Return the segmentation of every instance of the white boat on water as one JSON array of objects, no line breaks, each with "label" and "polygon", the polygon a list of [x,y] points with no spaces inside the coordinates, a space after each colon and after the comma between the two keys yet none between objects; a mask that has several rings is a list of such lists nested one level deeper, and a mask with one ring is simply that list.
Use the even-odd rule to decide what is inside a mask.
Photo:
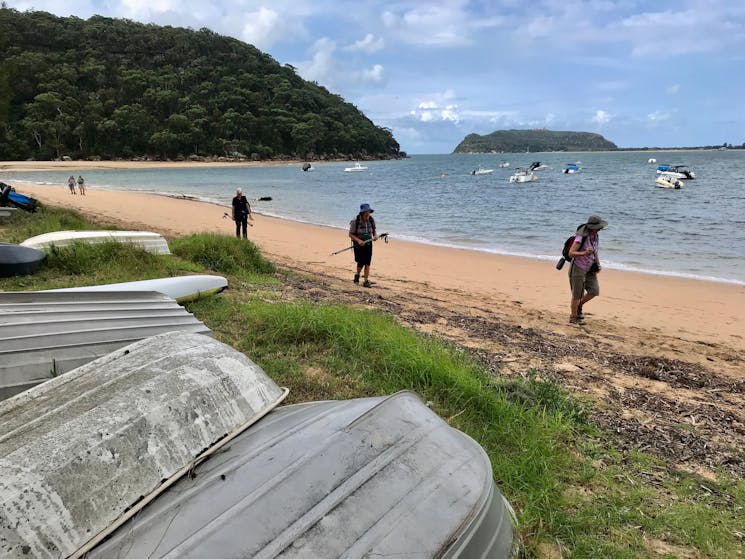
[{"label": "white boat on water", "polygon": [[485,169],[481,167],[477,168],[479,169],[472,170],[470,174],[473,175],[489,175],[493,173],[495,171],[492,169]]},{"label": "white boat on water", "polygon": [[688,180],[695,179],[695,173],[685,165],[676,165],[662,164],[657,166],[657,175],[667,175],[677,179]]},{"label": "white boat on water", "polygon": [[509,166],[509,162],[505,161],[501,161],[499,165],[499,168],[508,168]]},{"label": "white boat on water", "polygon": [[368,170],[368,168],[369,167],[361,165],[358,161],[353,167],[348,167],[343,170],[346,172],[363,172]]},{"label": "white boat on water", "polygon": [[657,186],[661,188],[676,189],[681,189],[683,186],[683,181],[670,175],[661,174],[657,177],[655,181]]},{"label": "white boat on water", "polygon": [[221,276],[213,275],[188,275],[118,283],[56,289],[47,291],[58,292],[142,291],[154,291],[165,294],[180,303],[196,299],[202,296],[218,293],[227,287],[227,279]]},{"label": "white boat on water", "polygon": [[518,167],[513,174],[509,178],[509,183],[524,183],[536,181],[539,178],[530,171]]},{"label": "white boat on water", "polygon": [[24,240],[21,245],[44,250],[52,246],[64,247],[76,242],[89,243],[116,242],[133,244],[149,252],[157,254],[171,254],[166,240],[160,234],[152,232],[138,231],[92,230],[72,230],[68,231],[56,231],[43,234]]},{"label": "white boat on water", "polygon": [[528,166],[528,171],[540,171],[548,169],[547,165],[543,164],[539,161],[534,161],[536,162],[531,163],[529,167]]},{"label": "white boat on water", "polygon": [[579,173],[583,170],[582,169],[578,164],[573,163],[569,163],[565,168],[563,171],[564,174],[572,174]]}]

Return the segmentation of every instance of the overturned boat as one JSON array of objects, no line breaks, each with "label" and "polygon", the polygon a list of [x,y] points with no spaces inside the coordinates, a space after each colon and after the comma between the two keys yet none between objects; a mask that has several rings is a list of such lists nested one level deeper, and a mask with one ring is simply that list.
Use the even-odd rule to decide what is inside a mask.
[{"label": "overturned boat", "polygon": [[171,254],[167,242],[163,236],[157,233],[144,231],[91,230],[70,230],[68,231],[55,231],[35,236],[25,240],[21,244],[25,246],[41,249],[46,249],[52,246],[64,247],[77,242],[94,244],[108,242],[128,243],[155,254]]},{"label": "overturned boat", "polygon": [[43,251],[28,247],[11,243],[0,243],[0,277],[8,277],[30,275],[37,271],[46,263],[47,255]]},{"label": "overturned boat", "polygon": [[[0,440],[0,455],[7,456],[8,472],[0,481],[0,555],[48,557],[126,558],[327,557],[507,558],[513,555],[512,510],[495,486],[489,459],[477,442],[447,424],[410,391],[384,397],[308,403],[276,408],[245,430],[240,429],[282,397],[282,392],[244,356],[212,340],[165,334],[130,346],[0,404],[0,428],[9,434]],[[211,449],[222,432],[236,435],[217,452]],[[31,517],[23,529],[13,519],[19,513]],[[254,417],[244,411],[248,402]]]},{"label": "overturned boat", "polygon": [[157,292],[94,292],[72,293],[42,291],[38,292],[0,292],[0,400],[4,399],[94,360],[128,344],[159,333],[171,331],[189,332],[210,335],[211,330],[170,297]]}]

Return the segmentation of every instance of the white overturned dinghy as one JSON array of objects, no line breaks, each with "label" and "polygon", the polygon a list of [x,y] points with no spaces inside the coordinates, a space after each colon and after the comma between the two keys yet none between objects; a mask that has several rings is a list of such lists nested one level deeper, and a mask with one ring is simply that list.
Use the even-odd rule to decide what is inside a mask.
[{"label": "white overturned dinghy", "polygon": [[227,279],[221,276],[211,275],[189,275],[119,283],[56,289],[50,292],[95,292],[118,291],[155,291],[167,295],[180,303],[196,299],[202,296],[218,293],[227,287]]},{"label": "white overturned dinghy", "polygon": [[[178,332],[162,334],[137,342],[0,403],[0,558],[43,558],[80,557],[98,541],[205,459],[280,403],[287,391],[278,387],[248,358],[226,345],[205,336]],[[234,538],[247,530],[244,525]]]},{"label": "white overturned dinghy", "polygon": [[513,556],[512,510],[494,484],[490,462],[482,448],[465,434],[452,428],[409,391],[386,397],[310,403],[277,408],[215,456],[202,463],[85,556],[90,559],[191,558],[367,558],[371,557],[462,558],[505,558]]},{"label": "white overturned dinghy", "polygon": [[142,231],[89,230],[72,230],[68,231],[57,231],[43,234],[24,240],[21,245],[44,250],[53,246],[64,247],[76,242],[89,243],[117,242],[132,244],[154,254],[171,254],[166,240],[158,233]]},{"label": "white overturned dinghy", "polygon": [[60,293],[42,291],[38,292],[0,292],[0,400],[4,399],[96,359],[133,342],[157,334],[174,330],[211,335],[210,329],[170,297],[157,292],[104,292]]}]

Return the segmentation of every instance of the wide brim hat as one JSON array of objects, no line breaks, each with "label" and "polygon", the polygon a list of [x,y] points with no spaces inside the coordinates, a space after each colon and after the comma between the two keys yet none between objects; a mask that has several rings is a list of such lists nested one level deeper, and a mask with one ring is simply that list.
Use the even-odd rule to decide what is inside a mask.
[{"label": "wide brim hat", "polygon": [[588,219],[586,223],[580,226],[577,230],[577,234],[583,235],[591,231],[597,231],[603,229],[607,227],[608,223],[600,217],[595,215],[591,215]]},{"label": "wide brim hat", "polygon": [[366,203],[360,204],[360,208],[359,212],[360,214],[366,212],[368,212],[373,213],[374,211],[370,206],[370,204]]}]

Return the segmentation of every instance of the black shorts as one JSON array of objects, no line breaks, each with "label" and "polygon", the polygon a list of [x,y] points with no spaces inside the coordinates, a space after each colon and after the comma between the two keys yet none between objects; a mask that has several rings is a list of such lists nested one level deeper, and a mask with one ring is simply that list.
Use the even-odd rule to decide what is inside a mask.
[{"label": "black shorts", "polygon": [[355,244],[353,248],[355,261],[360,266],[370,265],[372,256],[372,242],[369,242],[362,246]]}]

